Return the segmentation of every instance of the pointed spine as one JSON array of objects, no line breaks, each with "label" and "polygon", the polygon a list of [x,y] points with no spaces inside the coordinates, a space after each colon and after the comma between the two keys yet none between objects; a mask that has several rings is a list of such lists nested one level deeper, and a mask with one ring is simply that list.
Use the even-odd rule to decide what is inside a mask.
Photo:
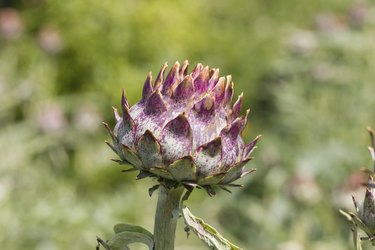
[{"label": "pointed spine", "polygon": [[114,144],[118,143],[118,140],[111,129],[109,127],[107,123],[103,122],[102,121],[103,126],[104,126],[108,133],[111,137],[113,141]]},{"label": "pointed spine", "polygon": [[223,103],[225,94],[225,77],[220,77],[212,92],[213,92],[215,100],[217,107],[221,107]]},{"label": "pointed spine", "polygon": [[203,65],[200,63],[199,62],[193,70],[191,74],[194,80],[195,78],[196,80],[196,76],[197,78],[199,74],[202,70],[203,68]]},{"label": "pointed spine", "polygon": [[229,74],[227,77],[227,82],[225,90],[224,98],[223,103],[224,107],[228,106],[232,100],[233,96],[233,91],[234,85],[232,81],[232,78]]},{"label": "pointed spine", "polygon": [[119,122],[121,118],[119,114],[118,113],[117,109],[116,108],[112,106],[112,107],[116,121],[117,122]]},{"label": "pointed spine", "polygon": [[130,113],[129,107],[125,105],[123,105],[122,108],[122,114],[123,124],[126,125],[130,125],[128,126],[133,127],[134,125],[134,121],[131,116]]},{"label": "pointed spine", "polygon": [[188,60],[185,60],[182,65],[179,71],[179,80],[182,80],[187,74],[187,69],[189,64]]},{"label": "pointed spine", "polygon": [[243,97],[243,93],[241,93],[238,98],[236,102],[233,105],[231,117],[233,121],[235,119],[238,117],[239,117],[241,109]]},{"label": "pointed spine", "polygon": [[168,66],[166,62],[165,62],[163,66],[159,72],[157,77],[155,81],[154,88],[154,89],[158,89],[163,83],[164,79],[164,75],[165,71]]},{"label": "pointed spine", "polygon": [[207,91],[208,85],[208,81],[210,76],[209,73],[209,67],[207,66],[203,68],[197,77],[194,81],[194,84],[195,92],[201,94]]},{"label": "pointed spine", "polygon": [[208,90],[212,90],[215,86],[217,83],[219,79],[219,69],[212,69],[212,73],[210,74],[211,76],[210,80],[208,82]]},{"label": "pointed spine", "polygon": [[127,105],[125,106],[129,107],[129,104],[125,94],[125,89],[122,89],[122,93],[121,104],[121,106]]},{"label": "pointed spine", "polygon": [[244,160],[250,158],[251,153],[253,152],[256,147],[256,144],[261,137],[261,135],[258,135],[255,139],[245,146],[244,150],[243,151],[243,155],[242,159]]},{"label": "pointed spine", "polygon": [[144,83],[142,94],[142,99],[143,101],[147,100],[147,98],[151,95],[153,91],[152,80],[152,75],[150,71]]},{"label": "pointed spine", "polygon": [[169,72],[163,84],[161,92],[163,95],[167,95],[170,96],[172,92],[172,88],[178,78],[178,74],[180,65],[179,62],[176,62],[173,66],[171,70]]}]

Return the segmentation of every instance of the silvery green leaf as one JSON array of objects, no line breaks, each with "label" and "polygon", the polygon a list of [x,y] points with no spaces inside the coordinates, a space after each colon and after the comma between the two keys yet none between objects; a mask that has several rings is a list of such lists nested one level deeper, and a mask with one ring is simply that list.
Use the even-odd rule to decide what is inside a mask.
[{"label": "silvery green leaf", "polygon": [[361,240],[358,233],[357,226],[353,225],[352,228],[353,237],[353,241],[355,249],[356,250],[362,250],[362,247],[360,241],[361,243]]},{"label": "silvery green leaf", "polygon": [[358,218],[358,216],[350,212],[349,213],[352,217],[353,222],[361,229],[370,237],[372,236],[371,230],[364,224],[360,218]]},{"label": "silvery green leaf", "polygon": [[103,247],[107,250],[129,250],[129,244],[136,243],[142,243],[148,246],[149,250],[152,250],[154,244],[153,239],[153,235],[147,230],[141,227],[127,224],[118,224],[114,226],[115,235],[112,239],[107,242],[100,242]]},{"label": "silvery green leaf", "polygon": [[112,239],[108,241],[107,245],[109,246],[111,250],[129,250],[129,249],[128,245],[132,243],[142,243],[148,246],[149,250],[153,249],[154,242],[153,244],[153,239],[151,238],[147,235],[141,233],[133,232],[128,232],[124,231],[126,232],[117,233]]},{"label": "silvery green leaf", "polygon": [[187,207],[182,208],[183,215],[185,222],[189,228],[202,240],[209,246],[217,250],[240,250],[242,249],[227,240],[222,236],[218,233],[216,229],[211,226],[207,224],[201,219],[196,217],[191,213]]},{"label": "silvery green leaf", "polygon": [[151,232],[150,232],[146,229],[140,226],[132,225],[124,223],[119,223],[121,224],[116,224],[114,227],[114,231],[116,234],[119,233],[124,232],[128,232],[141,233],[146,235],[152,239],[153,239],[153,236]]},{"label": "silvery green leaf", "polygon": [[343,215],[352,223],[352,227],[351,230],[353,234],[353,241],[355,249],[356,250],[362,250],[362,248],[360,242],[361,240],[358,233],[358,225],[355,223],[358,221],[363,224],[357,216],[350,212],[348,213],[342,210],[339,210],[339,212]]}]

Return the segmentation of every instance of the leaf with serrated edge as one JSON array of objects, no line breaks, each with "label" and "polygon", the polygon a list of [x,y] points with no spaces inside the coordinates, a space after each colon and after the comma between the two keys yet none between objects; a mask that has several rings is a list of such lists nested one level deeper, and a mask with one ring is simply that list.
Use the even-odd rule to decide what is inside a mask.
[{"label": "leaf with serrated edge", "polygon": [[237,246],[236,246],[227,240],[221,235],[211,226],[207,224],[201,219],[194,216],[189,210],[186,206],[182,210],[184,219],[187,226],[203,241],[209,246],[217,250],[243,250]]}]

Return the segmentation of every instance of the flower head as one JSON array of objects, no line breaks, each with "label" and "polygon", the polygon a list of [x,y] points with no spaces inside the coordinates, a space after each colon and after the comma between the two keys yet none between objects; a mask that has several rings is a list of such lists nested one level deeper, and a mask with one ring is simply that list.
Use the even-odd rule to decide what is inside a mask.
[{"label": "flower head", "polygon": [[164,75],[168,64],[164,64],[154,82],[150,72],[145,81],[142,94],[142,99],[134,105],[130,106],[124,93],[121,100],[122,114],[120,116],[115,108],[114,111],[117,122],[113,131],[105,124],[113,140],[113,145],[109,144],[110,146],[120,158],[119,163],[127,163],[133,166],[132,170],[140,170],[139,178],[149,176],[158,177],[160,181],[170,181],[183,184],[187,187],[203,187],[213,195],[212,185],[222,187],[235,185],[231,183],[253,171],[244,169],[245,164],[251,160],[251,155],[259,138],[259,136],[246,145],[241,136],[247,121],[249,109],[241,116],[241,109],[243,94],[239,96],[236,102],[232,103],[233,93],[233,84],[231,76],[219,77],[219,69],[206,67],[199,64],[189,73],[187,72],[188,60],[181,65],[177,61],[164,79]]}]

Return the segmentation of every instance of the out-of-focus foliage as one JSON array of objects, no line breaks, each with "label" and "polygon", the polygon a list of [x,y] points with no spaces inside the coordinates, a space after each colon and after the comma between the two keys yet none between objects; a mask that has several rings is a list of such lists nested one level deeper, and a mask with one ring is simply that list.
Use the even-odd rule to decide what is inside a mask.
[{"label": "out-of-focus foliage", "polygon": [[375,87],[373,69],[375,61],[374,46],[372,39],[374,35],[374,10],[364,3],[355,5],[341,13],[321,13],[316,15],[310,28],[291,27],[285,31],[284,48],[264,78],[264,82],[273,97],[274,113],[271,124],[264,137],[265,141],[259,153],[263,161],[256,182],[249,182],[244,190],[240,191],[237,199],[243,201],[242,207],[230,205],[221,211],[222,224],[227,225],[236,218],[240,224],[232,223],[234,233],[250,245],[256,240],[260,249],[285,249],[351,249],[348,233],[349,226],[342,222],[337,212],[337,207],[350,207],[351,198],[349,194],[360,194],[362,200],[364,192],[359,192],[361,182],[366,179],[355,170],[369,162],[366,149],[367,135],[365,128],[367,124],[373,124],[375,120],[373,112]]},{"label": "out-of-focus foliage", "polygon": [[[349,226],[336,210],[351,205],[350,195],[358,189],[362,176],[355,171],[362,165],[368,165],[366,126],[375,124],[374,106],[375,76],[374,9],[370,2],[328,1],[263,1],[259,0],[213,1],[97,1],[19,0],[2,2],[0,13],[0,229],[1,248],[9,249],[94,249],[96,234],[109,239],[112,225],[123,222],[142,225],[152,232],[155,197],[149,198],[146,190],[153,182],[145,180],[136,182],[134,174],[120,174],[120,168],[107,159],[115,157],[103,142],[108,137],[100,126],[103,120],[113,123],[111,105],[119,106],[121,90],[125,86],[131,105],[139,99],[143,82],[149,70],[155,74],[162,62],[189,59],[192,66],[198,62],[221,68],[221,74],[233,74],[237,93],[244,91],[244,106],[252,108],[249,125],[244,136],[249,139],[260,133],[264,134],[252,164],[259,169],[256,174],[241,181],[246,187],[235,191],[233,195],[221,192],[214,198],[208,198],[204,192],[195,191],[188,202],[189,206],[233,242],[246,249],[351,249]],[[177,237],[178,249],[205,249],[198,239],[185,237],[182,224]]]}]

